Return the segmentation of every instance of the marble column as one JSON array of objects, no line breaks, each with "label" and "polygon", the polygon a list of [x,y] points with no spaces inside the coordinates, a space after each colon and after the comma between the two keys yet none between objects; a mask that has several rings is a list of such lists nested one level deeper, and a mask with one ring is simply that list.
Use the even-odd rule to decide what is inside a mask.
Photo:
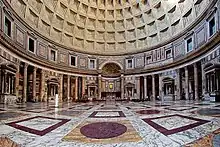
[{"label": "marble column", "polygon": [[70,99],[70,75],[67,75],[67,98],[69,102]]},{"label": "marble column", "polygon": [[20,63],[17,67],[16,76],[15,74],[16,79],[15,80],[15,91],[16,89],[15,93],[17,98],[19,97],[19,84],[20,70]]},{"label": "marble column", "polygon": [[155,97],[156,93],[155,92],[155,75],[152,75],[152,99],[154,102],[156,98]]},{"label": "marble column", "polygon": [[147,76],[145,76],[144,79],[144,99],[148,98],[147,97]]},{"label": "marble column", "polygon": [[185,69],[185,96],[186,100],[189,100],[189,77],[188,70],[187,66],[183,69]]},{"label": "marble column", "polygon": [[198,69],[196,63],[194,63],[193,67],[194,65],[194,90],[195,100],[199,100],[199,97],[198,92],[199,94],[198,87]]},{"label": "marble column", "polygon": [[78,100],[78,77],[76,75],[75,80],[75,100]]},{"label": "marble column", "polygon": [[164,101],[163,91],[163,87],[162,76],[163,75],[159,74],[159,96],[162,102],[163,101]]},{"label": "marble column", "polygon": [[136,99],[140,99],[140,77],[136,77]]},{"label": "marble column", "polygon": [[86,87],[85,81],[86,81],[84,76],[83,78],[82,76],[82,99],[84,97],[85,91],[85,85]]},{"label": "marble column", "polygon": [[28,65],[26,62],[24,65],[24,70],[23,83],[23,102],[27,102],[27,71]]},{"label": "marble column", "polygon": [[176,98],[176,100],[180,100],[181,94],[181,89],[182,91],[181,87],[180,76],[180,69],[176,69],[176,81],[175,79],[176,84],[175,82],[176,88],[175,92]]},{"label": "marble column", "polygon": [[98,76],[98,97],[99,101],[101,98],[102,84],[102,78],[100,73]]},{"label": "marble column", "polygon": [[204,68],[204,64],[201,64],[201,68],[202,78],[202,94],[204,95],[206,92],[206,78]]},{"label": "marble column", "polygon": [[48,94],[46,93],[45,88],[45,72],[42,68],[41,72],[41,76],[40,85],[40,101],[42,102],[46,101],[44,96]]},{"label": "marble column", "polygon": [[124,99],[124,74],[121,74],[121,99]]},{"label": "marble column", "polygon": [[33,74],[33,80],[32,78],[33,82],[32,80],[33,86],[32,84],[33,88],[32,91],[33,89],[33,99],[36,99],[36,73],[37,69],[38,68],[34,67]]},{"label": "marble column", "polygon": [[60,74],[59,88],[59,93],[58,91],[59,98],[59,102],[62,102],[63,100],[63,74]]}]

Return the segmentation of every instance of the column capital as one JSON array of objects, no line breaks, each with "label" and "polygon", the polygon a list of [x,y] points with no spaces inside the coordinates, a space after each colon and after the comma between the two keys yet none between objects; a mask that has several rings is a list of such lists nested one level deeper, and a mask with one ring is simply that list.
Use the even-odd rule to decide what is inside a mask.
[{"label": "column capital", "polygon": [[30,65],[28,63],[24,63],[24,68],[26,68]]},{"label": "column capital", "polygon": [[34,69],[34,72],[36,72],[38,68],[36,67],[32,68]]}]

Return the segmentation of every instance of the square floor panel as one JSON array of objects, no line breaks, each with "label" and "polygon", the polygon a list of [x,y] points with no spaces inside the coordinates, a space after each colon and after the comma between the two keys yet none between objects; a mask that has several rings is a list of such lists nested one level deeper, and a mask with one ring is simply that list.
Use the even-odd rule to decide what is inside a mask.
[{"label": "square floor panel", "polygon": [[47,117],[40,116],[36,116],[36,117],[29,118],[22,120],[9,123],[6,124],[17,129],[34,134],[42,136],[48,133],[64,124],[70,120],[68,119],[59,119]]},{"label": "square floor panel", "polygon": [[125,117],[124,113],[121,111],[95,111],[88,117],[95,118],[114,118],[121,117]]},{"label": "square floor panel", "polygon": [[165,135],[169,135],[184,131],[199,126],[208,122],[210,121],[194,118],[190,117],[176,114],[175,115],[171,115],[159,117],[143,119],[144,121],[154,128],[160,132]]},{"label": "square floor panel", "polygon": [[[142,140],[138,133],[133,127],[131,123],[127,120],[122,120],[124,121],[116,121],[118,122],[110,121],[105,122],[95,121],[86,121],[82,123],[75,128],[65,136],[64,137],[62,140],[65,141],[73,142],[90,143],[99,143],[103,144],[114,143],[133,142],[138,142]],[[98,127],[97,125],[98,123],[103,124]],[[119,135],[111,136],[111,135],[115,133]],[[106,125],[105,124],[109,124],[106,128]]]}]

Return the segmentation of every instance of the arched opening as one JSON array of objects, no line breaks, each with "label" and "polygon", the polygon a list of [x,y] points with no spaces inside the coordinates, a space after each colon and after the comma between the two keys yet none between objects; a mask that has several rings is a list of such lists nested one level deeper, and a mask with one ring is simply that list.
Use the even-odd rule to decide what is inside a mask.
[{"label": "arched opening", "polygon": [[101,97],[103,100],[112,99],[120,99],[121,97],[121,92],[125,92],[123,91],[121,91],[121,87],[123,86],[121,82],[121,67],[117,64],[113,62],[109,62],[111,63],[107,63],[102,67],[101,72],[101,77],[102,75],[101,82]]}]

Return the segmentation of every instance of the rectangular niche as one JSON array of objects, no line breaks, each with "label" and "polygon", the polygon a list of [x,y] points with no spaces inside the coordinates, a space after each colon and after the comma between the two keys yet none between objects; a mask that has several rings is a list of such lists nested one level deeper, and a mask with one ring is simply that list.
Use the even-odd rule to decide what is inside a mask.
[{"label": "rectangular niche", "polygon": [[115,41],[115,32],[107,32],[106,35],[106,41]]},{"label": "rectangular niche", "polygon": [[134,26],[134,22],[132,17],[131,19],[127,19],[126,22],[126,27],[127,29],[135,27]]},{"label": "rectangular niche", "polygon": [[106,51],[114,51],[115,49],[115,43],[107,43],[106,46]]},{"label": "rectangular niche", "polygon": [[138,16],[135,16],[135,20],[136,24],[138,24],[139,27],[141,25],[144,24],[144,17],[143,19],[142,14]]},{"label": "rectangular niche", "polygon": [[66,21],[65,24],[64,30],[68,32],[69,33],[74,33],[74,24],[71,23]]},{"label": "rectangular niche", "polygon": [[102,51],[106,50],[105,49],[105,43],[103,42],[97,42],[96,45],[97,50]]},{"label": "rectangular niche", "polygon": [[105,17],[105,10],[99,9],[97,17],[101,19],[104,19]]},{"label": "rectangular niche", "polygon": [[124,30],[125,29],[124,22],[123,20],[119,20],[117,21],[116,22],[116,26],[115,26],[117,30]]},{"label": "rectangular niche", "polygon": [[160,32],[160,40],[165,41],[163,40],[167,40],[167,38],[170,38],[170,32],[169,28],[167,28],[161,31]]},{"label": "rectangular niche", "polygon": [[59,15],[60,13],[60,17],[61,16],[64,18],[67,11],[67,6],[66,6],[61,3],[59,3],[56,7],[56,11]]},{"label": "rectangular niche", "polygon": [[88,15],[94,17],[96,17],[96,8],[90,7]]},{"label": "rectangular niche", "polygon": [[117,45],[117,50],[126,50],[126,42],[118,42]]},{"label": "rectangular niche", "polygon": [[87,26],[94,29],[95,28],[96,20],[94,19],[89,18],[88,20],[87,18]]},{"label": "rectangular niche", "polygon": [[120,31],[122,32],[117,32],[116,39],[118,41],[125,41],[126,37],[125,39],[125,31]]},{"label": "rectangular niche", "polygon": [[86,30],[86,35],[87,39],[89,39],[94,40],[95,38],[95,31],[93,30]]},{"label": "rectangular niche", "polygon": [[105,28],[105,21],[99,20],[98,19],[97,25],[97,29],[100,30],[104,30]]},{"label": "rectangular niche", "polygon": [[114,10],[107,10],[107,18],[110,19],[114,19]]},{"label": "rectangular niche", "polygon": [[57,41],[60,42],[62,38],[61,39],[62,34],[63,33],[59,30],[55,28],[53,28],[51,32],[51,36]]},{"label": "rectangular niche", "polygon": [[64,35],[64,39],[62,40],[64,40],[64,44],[68,46],[72,46],[73,44],[73,36],[70,35],[65,33]]},{"label": "rectangular niche", "polygon": [[146,37],[144,38],[142,38],[138,40],[138,46],[139,48],[143,47],[147,45],[147,41]]},{"label": "rectangular niche", "polygon": [[132,40],[136,38],[135,31],[135,29],[131,30],[128,30],[127,33],[127,38],[128,40]]},{"label": "rectangular niche", "polygon": [[96,34],[96,39],[102,41],[106,40],[105,39],[105,33],[103,32],[97,31]]},{"label": "rectangular niche", "polygon": [[64,20],[60,17],[57,15],[56,15],[53,20],[53,23],[56,28],[58,28],[62,29],[63,28]]},{"label": "rectangular niche", "polygon": [[76,27],[75,36],[77,36],[81,38],[84,38],[84,28],[78,27]]},{"label": "rectangular niche", "polygon": [[114,22],[115,21],[107,21],[106,24],[106,28],[108,31],[113,30],[115,29]]},{"label": "rectangular niche", "polygon": [[154,45],[158,43],[159,39],[158,40],[158,35],[156,34],[154,34],[152,35],[147,38],[148,42],[148,45]]},{"label": "rectangular niche", "polygon": [[183,26],[182,20],[178,19],[180,20],[178,20],[171,25],[172,30],[172,34],[176,34],[180,31],[182,30]]},{"label": "rectangular niche", "polygon": [[71,8],[77,11],[80,4],[81,3],[77,0],[71,0],[69,3],[69,8]]},{"label": "rectangular niche", "polygon": [[42,2],[37,0],[32,0],[28,1],[28,2],[37,13],[38,11],[38,15],[40,13],[42,6]]},{"label": "rectangular niche", "polygon": [[146,35],[145,30],[145,26],[137,28],[137,31],[138,37],[145,37]]},{"label": "rectangular niche", "polygon": [[117,11],[116,9],[116,18],[119,19],[123,19],[123,10],[122,9],[118,9]]},{"label": "rectangular niche", "polygon": [[71,10],[69,12],[68,19],[69,17],[68,21],[72,21],[70,22],[74,23],[76,22],[77,13]]},{"label": "rectangular niche", "polygon": [[94,42],[92,41],[86,40],[85,44],[85,48],[88,50],[94,50]]},{"label": "rectangular niche", "polygon": [[74,43],[77,47],[82,48],[84,47],[84,40],[79,38],[75,38]]},{"label": "rectangular niche", "polygon": [[39,19],[38,15],[34,13],[31,9],[28,9],[28,11],[26,15],[26,18],[27,20],[32,26],[37,27],[38,19]]},{"label": "rectangular niche", "polygon": [[86,18],[85,16],[79,15],[78,14],[77,20],[77,24],[83,27],[85,26]]},{"label": "rectangular niche", "polygon": [[126,49],[131,50],[135,50],[136,48],[136,40],[132,40],[134,41],[129,41],[128,40]]},{"label": "rectangular niche", "polygon": [[17,13],[24,17],[26,8],[27,7],[25,3],[21,0],[11,0],[11,3],[10,3],[13,8],[14,8]]}]

